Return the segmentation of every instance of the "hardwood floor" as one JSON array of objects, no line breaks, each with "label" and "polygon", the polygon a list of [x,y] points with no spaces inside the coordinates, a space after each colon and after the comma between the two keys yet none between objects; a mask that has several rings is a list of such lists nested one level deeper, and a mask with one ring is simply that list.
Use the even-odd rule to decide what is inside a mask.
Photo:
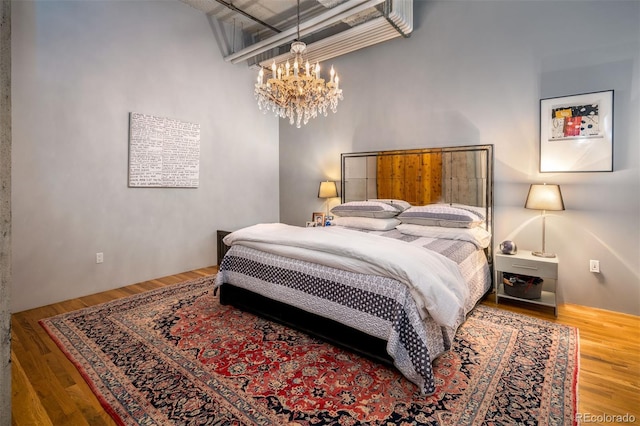
[{"label": "hardwood floor", "polygon": [[58,348],[38,323],[40,319],[143,292],[216,273],[218,267],[210,267],[135,284],[130,286],[17,313],[12,316],[12,424],[16,426],[31,426],[62,425],[66,426],[85,425],[95,426],[116,424],[104,410],[97,399],[75,367]]},{"label": "hardwood floor", "polygon": [[[217,267],[209,267],[140,283],[130,286],[14,314],[12,320],[12,424],[16,426],[65,425],[115,425],[112,419],[104,410],[81,376],[38,323],[40,319],[92,305],[215,273]],[[578,327],[580,336],[579,413],[583,415],[583,423],[598,424],[622,423],[613,416],[633,416],[635,424],[640,424],[640,317],[572,305],[560,305],[558,318],[554,318],[553,313],[543,308],[535,310],[530,306],[520,307],[515,304],[495,304],[493,296],[489,296],[483,304],[539,317],[547,320]]]}]

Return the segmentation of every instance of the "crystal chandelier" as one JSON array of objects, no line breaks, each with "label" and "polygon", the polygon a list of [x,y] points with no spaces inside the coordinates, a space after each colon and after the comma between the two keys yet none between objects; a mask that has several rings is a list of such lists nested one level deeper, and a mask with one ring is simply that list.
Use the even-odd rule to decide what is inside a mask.
[{"label": "crystal chandelier", "polygon": [[293,67],[288,60],[284,65],[276,66],[275,59],[271,67],[271,76],[265,83],[265,73],[263,68],[260,69],[255,86],[255,95],[260,110],[274,112],[276,116],[283,118],[288,117],[291,125],[296,123],[296,127],[300,128],[302,123],[307,124],[310,118],[315,118],[319,113],[327,116],[329,108],[334,114],[337,110],[338,101],[343,99],[342,91],[339,87],[339,78],[332,66],[329,75],[329,82],[325,83],[320,74],[320,67],[318,63],[313,66],[303,60],[303,55],[306,50],[306,44],[300,40],[300,4],[298,0],[298,39],[292,43],[290,51],[294,57]]}]

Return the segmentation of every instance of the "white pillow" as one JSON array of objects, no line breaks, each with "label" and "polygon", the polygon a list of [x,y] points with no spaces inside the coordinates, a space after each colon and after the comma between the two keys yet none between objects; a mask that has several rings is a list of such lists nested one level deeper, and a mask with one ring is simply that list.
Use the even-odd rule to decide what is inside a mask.
[{"label": "white pillow", "polygon": [[415,206],[408,209],[401,213],[398,217],[403,223],[431,226],[435,226],[461,228],[470,228],[482,225],[485,219],[466,209],[457,208],[446,204],[432,204],[424,206]]},{"label": "white pillow", "polygon": [[400,211],[401,212],[411,207],[411,204],[403,200],[395,199],[370,199],[367,201],[382,202],[386,203],[394,207]]},{"label": "white pillow", "polygon": [[395,218],[379,218],[357,217],[336,217],[331,222],[332,225],[348,227],[367,230],[381,231],[385,231],[393,229],[402,222]]},{"label": "white pillow", "polygon": [[350,217],[388,218],[395,217],[401,212],[394,207],[386,203],[381,202],[363,201],[353,201],[338,205],[331,209],[331,211],[335,216]]},{"label": "white pillow", "polygon": [[396,227],[402,234],[423,237],[457,240],[467,241],[473,243],[479,248],[487,248],[491,241],[491,234],[483,228],[479,227],[469,228],[455,228],[435,226],[427,226],[411,224],[401,224]]}]

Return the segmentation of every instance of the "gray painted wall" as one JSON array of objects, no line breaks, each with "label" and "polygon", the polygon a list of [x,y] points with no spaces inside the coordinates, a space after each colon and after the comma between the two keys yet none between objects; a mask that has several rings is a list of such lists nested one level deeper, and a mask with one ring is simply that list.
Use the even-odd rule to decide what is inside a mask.
[{"label": "gray painted wall", "polygon": [[[557,252],[560,260],[559,281],[559,301],[640,315],[640,128],[640,2],[599,1],[595,2],[547,1],[456,1],[428,2],[417,0],[415,4],[415,30],[409,39],[397,39],[332,61],[340,75],[345,98],[335,115],[319,118],[299,130],[280,120],[280,198],[281,222],[299,225],[310,219],[312,211],[324,211],[324,202],[316,197],[320,180],[341,178],[339,159],[342,152],[476,144],[495,144],[495,242],[513,238],[522,249],[541,248],[541,223],[538,212],[523,208],[530,182],[560,183],[567,209],[547,217],[547,250]],[[614,173],[538,173],[539,99],[604,90],[615,89]],[[602,274],[589,273],[589,259],[600,260]]]},{"label": "gray painted wall", "polygon": [[[252,94],[254,75],[245,65],[234,66],[224,62],[205,14],[177,1],[45,1],[41,2],[13,2],[13,85],[13,268],[12,311],[19,311],[216,263],[215,229],[233,229],[259,222],[278,221],[278,120],[259,112]],[[134,111],[201,124],[200,186],[196,189],[144,189],[127,187],[129,113]],[[95,264],[96,252],[104,252],[104,264]]]}]

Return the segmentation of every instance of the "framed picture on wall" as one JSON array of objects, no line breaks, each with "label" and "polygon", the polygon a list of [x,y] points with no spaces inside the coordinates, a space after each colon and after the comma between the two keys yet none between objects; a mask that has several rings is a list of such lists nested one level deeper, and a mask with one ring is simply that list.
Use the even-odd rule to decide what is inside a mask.
[{"label": "framed picture on wall", "polygon": [[312,220],[315,224],[315,226],[324,226],[325,224],[325,213],[319,212],[314,212],[312,215]]},{"label": "framed picture on wall", "polygon": [[540,104],[540,172],[613,172],[613,102],[614,90],[607,91],[560,97],[541,99]]}]

